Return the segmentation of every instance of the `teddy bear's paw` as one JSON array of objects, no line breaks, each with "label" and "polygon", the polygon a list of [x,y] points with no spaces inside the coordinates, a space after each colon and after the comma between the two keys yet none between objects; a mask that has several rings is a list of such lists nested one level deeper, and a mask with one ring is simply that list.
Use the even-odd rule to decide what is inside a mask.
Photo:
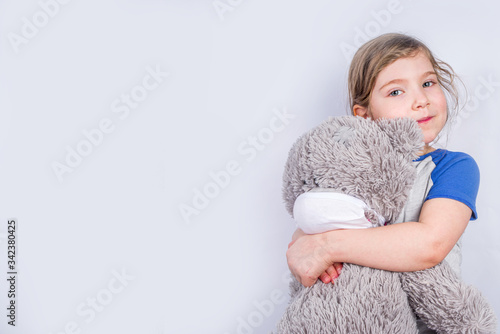
[{"label": "teddy bear's paw", "polygon": [[456,333],[496,333],[497,324],[496,317],[490,304],[475,287],[467,285],[454,274],[450,266],[444,262],[432,268],[415,272],[402,273],[402,288],[407,292],[411,306],[428,327],[438,332],[451,334]]}]

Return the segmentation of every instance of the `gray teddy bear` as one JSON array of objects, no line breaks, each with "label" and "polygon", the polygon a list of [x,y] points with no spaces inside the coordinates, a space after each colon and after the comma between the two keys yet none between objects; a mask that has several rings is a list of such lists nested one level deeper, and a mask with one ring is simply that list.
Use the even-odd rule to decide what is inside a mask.
[{"label": "gray teddy bear", "polygon": [[[478,290],[463,283],[444,260],[440,265],[422,271],[401,273],[381,270],[345,263],[341,274],[334,284],[325,284],[318,280],[312,287],[304,287],[293,277],[290,286],[290,302],[277,327],[277,333],[375,333],[418,333],[416,315],[430,328],[440,333],[496,333],[496,318],[491,307]],[[294,217],[294,206],[299,195],[313,192],[335,194],[351,198],[364,204],[362,209],[367,222],[377,227],[385,222],[392,224],[402,211],[416,176],[416,171],[412,161],[417,158],[417,153],[423,146],[422,135],[417,123],[409,118],[374,120],[351,116],[343,116],[329,119],[299,138],[290,150],[283,177],[283,195],[288,212]],[[346,208],[353,205],[346,202]]]}]

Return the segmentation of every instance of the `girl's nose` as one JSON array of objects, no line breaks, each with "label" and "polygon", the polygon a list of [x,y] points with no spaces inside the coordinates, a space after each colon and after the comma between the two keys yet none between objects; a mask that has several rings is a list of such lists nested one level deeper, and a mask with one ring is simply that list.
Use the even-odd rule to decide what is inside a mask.
[{"label": "girl's nose", "polygon": [[421,89],[417,91],[414,97],[413,108],[415,110],[421,109],[427,107],[430,103],[425,92]]}]

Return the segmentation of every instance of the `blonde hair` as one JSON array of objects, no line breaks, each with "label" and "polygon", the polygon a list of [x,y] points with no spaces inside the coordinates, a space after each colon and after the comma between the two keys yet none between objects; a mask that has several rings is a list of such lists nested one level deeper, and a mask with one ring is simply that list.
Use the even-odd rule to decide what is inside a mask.
[{"label": "blonde hair", "polygon": [[350,112],[354,114],[353,108],[356,104],[362,107],[369,108],[370,99],[377,77],[382,70],[389,65],[400,58],[411,57],[416,55],[420,52],[427,56],[433,67],[440,85],[444,90],[446,96],[448,108],[447,107],[448,119],[449,121],[459,109],[459,94],[455,84],[457,80],[461,82],[451,67],[451,66],[435,57],[430,50],[424,43],[413,37],[407,35],[395,33],[388,33],[375,38],[362,45],[355,54],[351,62],[348,77],[348,86],[350,106]]}]

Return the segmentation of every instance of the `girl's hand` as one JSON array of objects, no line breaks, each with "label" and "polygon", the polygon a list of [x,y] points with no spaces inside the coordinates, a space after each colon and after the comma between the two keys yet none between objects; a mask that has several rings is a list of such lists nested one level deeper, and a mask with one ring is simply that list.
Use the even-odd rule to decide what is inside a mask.
[{"label": "girl's hand", "polygon": [[[321,274],[320,278],[322,282],[326,284],[331,282],[333,284],[335,279],[340,275],[343,265],[342,263],[337,263],[337,262],[332,265],[326,269],[326,271]],[[299,238],[306,235],[299,227],[294,233],[292,236],[292,241],[288,244],[288,248],[290,248],[298,238]]]},{"label": "girl's hand", "polygon": [[294,234],[288,248],[287,255],[288,265],[291,272],[301,284],[307,287],[313,285],[317,280],[321,276],[323,282],[327,283],[331,282],[338,277],[338,272],[339,264],[334,265],[329,258],[329,254],[326,249],[326,239],[322,233],[318,234],[307,235],[298,229]]}]

